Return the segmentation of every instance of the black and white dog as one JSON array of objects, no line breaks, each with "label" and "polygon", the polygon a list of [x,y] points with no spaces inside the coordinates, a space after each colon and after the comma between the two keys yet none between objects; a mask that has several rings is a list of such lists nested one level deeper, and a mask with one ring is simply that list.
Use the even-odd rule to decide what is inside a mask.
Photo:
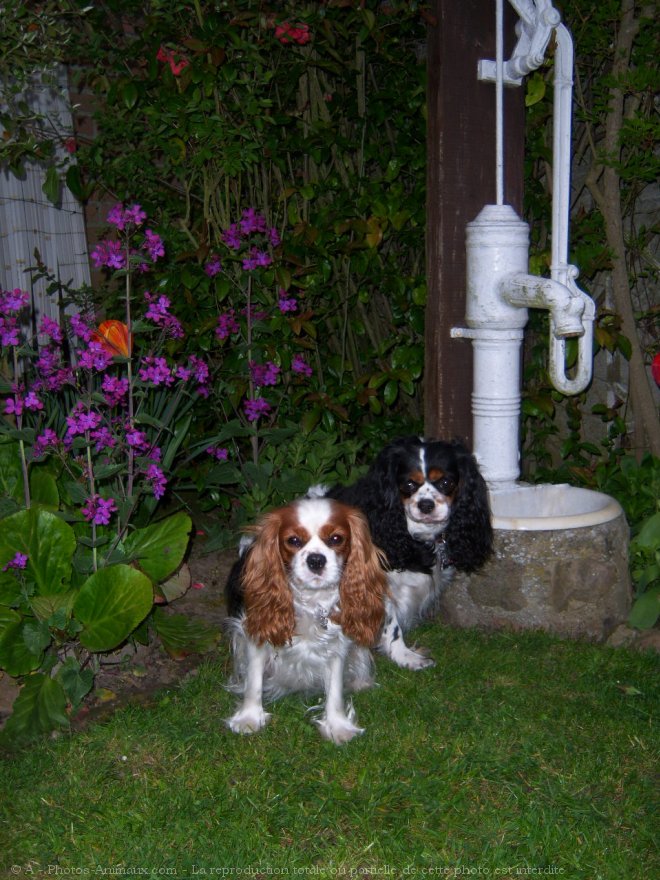
[{"label": "black and white dog", "polygon": [[403,635],[430,611],[455,570],[471,573],[481,567],[491,554],[493,537],[487,487],[474,458],[463,443],[457,440],[447,442],[410,436],[395,439],[380,452],[366,475],[351,486],[313,487],[308,494],[313,496],[324,495],[361,509],[367,518],[374,544],[384,552],[388,563],[389,596],[386,602],[386,614],[378,648],[400,666],[412,669],[420,669],[433,665],[434,660],[406,646]]}]

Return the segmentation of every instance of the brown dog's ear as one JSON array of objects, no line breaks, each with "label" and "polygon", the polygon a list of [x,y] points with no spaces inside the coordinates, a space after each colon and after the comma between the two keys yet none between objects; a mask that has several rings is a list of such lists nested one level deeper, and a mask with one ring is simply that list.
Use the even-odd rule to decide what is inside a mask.
[{"label": "brown dog's ear", "polygon": [[263,517],[255,528],[256,540],[249,550],[242,578],[246,616],[245,628],[249,636],[259,645],[268,642],[278,648],[290,642],[294,634],[295,618],[293,598],[279,549],[279,535],[281,518],[277,510]]},{"label": "brown dog's ear", "polygon": [[387,592],[387,578],[383,567],[385,563],[385,556],[372,542],[368,524],[365,517],[357,510],[351,510],[348,515],[351,534],[351,550],[340,582],[340,608],[339,623],[346,634],[360,645],[373,646],[377,639],[384,620],[384,603]]}]

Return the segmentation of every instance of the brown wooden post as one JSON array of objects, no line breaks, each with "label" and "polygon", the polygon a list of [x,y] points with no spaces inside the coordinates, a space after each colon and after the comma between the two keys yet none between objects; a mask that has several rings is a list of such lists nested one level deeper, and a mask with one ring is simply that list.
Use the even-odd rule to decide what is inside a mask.
[{"label": "brown wooden post", "polygon": [[[495,0],[431,0],[434,21],[428,28],[427,231],[426,249],[428,294],[426,312],[425,349],[425,435],[443,438],[460,437],[472,441],[471,395],[472,391],[472,346],[468,341],[451,339],[451,328],[465,325],[465,228],[485,204],[495,203],[495,85],[477,80],[477,64],[480,59],[495,60]],[[521,214],[523,186],[524,86],[504,90],[504,200]],[[510,56],[515,40],[515,12],[505,3],[505,60]]]}]

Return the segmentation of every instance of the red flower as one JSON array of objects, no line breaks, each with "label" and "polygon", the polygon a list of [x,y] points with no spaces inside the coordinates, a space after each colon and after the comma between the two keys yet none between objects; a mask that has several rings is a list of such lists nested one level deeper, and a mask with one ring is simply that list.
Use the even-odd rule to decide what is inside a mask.
[{"label": "red flower", "polygon": [[103,322],[99,325],[98,330],[93,331],[92,336],[93,341],[99,343],[105,351],[114,356],[130,357],[132,347],[132,333],[130,339],[127,325],[117,320],[108,320]]},{"label": "red flower", "polygon": [[182,71],[189,65],[189,61],[185,57],[177,55],[175,52],[160,45],[156,58],[162,62],[168,63],[174,76],[179,76]]},{"label": "red flower", "polygon": [[652,375],[657,385],[660,387],[660,351],[654,357],[651,365],[651,369]]},{"label": "red flower", "polygon": [[304,45],[311,40],[311,36],[308,25],[301,23],[294,25],[288,22],[283,22],[275,27],[275,36],[282,44],[286,44],[290,42],[294,42],[300,45]]}]

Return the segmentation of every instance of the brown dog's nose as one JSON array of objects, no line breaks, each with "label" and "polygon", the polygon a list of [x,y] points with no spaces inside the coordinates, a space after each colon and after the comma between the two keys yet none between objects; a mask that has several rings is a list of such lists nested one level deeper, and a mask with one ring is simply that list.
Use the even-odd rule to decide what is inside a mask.
[{"label": "brown dog's nose", "polygon": [[319,573],[323,570],[326,564],[326,558],[323,554],[317,553],[311,553],[307,559],[307,565],[312,572]]}]

